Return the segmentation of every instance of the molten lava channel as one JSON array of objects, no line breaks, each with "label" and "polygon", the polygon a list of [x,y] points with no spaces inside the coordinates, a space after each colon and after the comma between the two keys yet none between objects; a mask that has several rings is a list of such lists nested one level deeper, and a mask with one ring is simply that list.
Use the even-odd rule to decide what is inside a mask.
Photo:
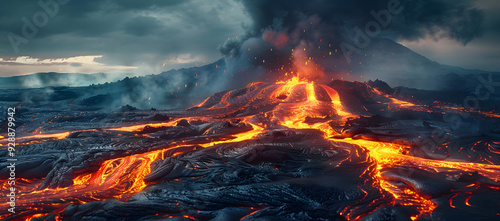
[{"label": "molten lava channel", "polygon": [[[217,139],[209,135],[217,135],[217,130],[205,130],[203,139],[191,140],[183,138],[170,142],[161,148],[139,152],[130,151],[119,157],[103,156],[102,160],[94,164],[95,170],[86,170],[82,173],[75,173],[70,184],[56,188],[50,187],[39,189],[44,179],[21,179],[18,184],[19,194],[17,203],[21,210],[16,216],[0,215],[4,219],[30,219],[56,213],[56,221],[65,217],[62,213],[70,204],[83,204],[94,201],[100,201],[113,198],[124,202],[132,196],[144,190],[149,185],[144,179],[152,172],[153,162],[160,161],[191,151],[223,144],[239,143],[255,139],[272,128],[307,130],[320,131],[324,139],[329,141],[334,146],[350,145],[359,147],[369,153],[366,160],[376,166],[366,171],[373,181],[372,186],[387,196],[388,202],[380,201],[371,211],[386,205],[416,208],[416,212],[410,217],[414,220],[421,216],[431,214],[436,207],[434,202],[411,187],[394,181],[398,177],[386,171],[396,168],[418,168],[425,171],[436,173],[443,172],[476,173],[496,182],[500,181],[500,166],[479,163],[461,162],[420,158],[408,154],[409,145],[381,141],[349,138],[342,137],[342,127],[350,120],[363,117],[361,112],[354,112],[344,105],[338,92],[330,86],[301,81],[295,78],[288,81],[271,84],[254,84],[239,92],[231,91],[219,97],[212,97],[176,116],[168,122],[156,123],[144,123],[103,129],[106,131],[113,131],[133,134],[140,139],[148,139],[154,136],[147,133],[138,133],[149,128],[163,128],[174,127],[182,122],[213,122],[237,120],[241,124],[250,125],[246,129]],[[376,96],[386,97],[387,110],[396,110],[434,111],[429,108],[393,98],[375,89],[369,88]],[[30,145],[29,141],[48,142],[66,139],[76,131],[29,135],[19,138],[19,145]],[[357,220],[363,218],[369,211],[363,213],[357,212],[367,208],[346,207],[339,215],[348,220]],[[252,215],[260,210],[256,210],[241,219]],[[185,218],[197,219],[186,214]],[[2,204],[2,210],[6,210],[6,205]],[[8,188],[4,181],[3,189]],[[499,188],[497,185],[489,188]],[[360,156],[358,152],[352,154]]]}]

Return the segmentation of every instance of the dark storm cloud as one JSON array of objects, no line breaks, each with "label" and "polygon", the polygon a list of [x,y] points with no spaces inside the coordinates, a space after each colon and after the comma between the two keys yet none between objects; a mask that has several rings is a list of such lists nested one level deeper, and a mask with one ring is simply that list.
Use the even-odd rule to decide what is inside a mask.
[{"label": "dark storm cloud", "polygon": [[[242,81],[276,80],[283,79],[283,72],[302,78],[317,81],[339,78],[342,72],[353,72],[355,63],[361,65],[361,59],[367,54],[370,47],[379,44],[370,44],[386,37],[395,41],[415,41],[431,37],[437,40],[443,38],[452,39],[460,45],[465,45],[482,34],[483,28],[484,13],[476,7],[475,2],[470,0],[312,0],[308,1],[290,0],[276,0],[272,1],[262,0],[246,1],[240,0],[254,23],[246,28],[246,35],[238,39],[229,39],[219,47],[220,52],[227,55],[226,62],[231,72],[243,74]],[[385,62],[374,64],[378,67],[393,65],[388,56]],[[362,70],[354,74],[359,78],[369,75]],[[364,65],[367,71],[375,67]],[[420,75],[419,71],[412,74]]]},{"label": "dark storm cloud", "polygon": [[[416,42],[403,41],[404,44],[419,53],[439,63],[458,66],[470,69],[478,69],[488,71],[500,71],[500,64],[498,61],[500,49],[500,25],[500,5],[498,0],[478,0],[474,1],[484,14],[484,20],[482,26],[483,31],[481,36],[474,39],[465,46],[460,45],[455,42],[446,39],[438,41],[430,38]],[[462,28],[461,24],[457,24],[456,28]]]},{"label": "dark storm cloud", "polygon": [[[167,58],[186,53],[197,55],[201,60],[214,61],[221,57],[216,47],[229,37],[233,37],[241,31],[241,22],[247,18],[243,15],[241,4],[228,0],[213,2],[176,0],[172,1],[154,0],[137,1],[133,0],[71,0],[66,4],[60,5],[54,16],[50,16],[46,25],[39,28],[35,36],[30,39],[23,35],[22,29],[25,24],[22,20],[23,16],[33,23],[33,15],[43,10],[37,2],[52,3],[57,0],[29,0],[27,1],[4,1],[0,10],[0,57],[7,57],[28,56],[40,58],[57,58],[87,55],[105,55],[99,60],[110,65],[127,65],[138,66],[142,65],[150,67],[148,73],[161,71],[154,67],[162,64]],[[18,54],[14,49],[8,36],[9,32],[28,41],[17,42]],[[174,64],[163,69],[180,68]],[[192,61],[189,66],[195,65]]]},{"label": "dark storm cloud", "polygon": [[121,0],[116,2],[117,5],[123,8],[134,10],[144,9],[148,9],[156,7],[165,7],[177,5],[183,3],[187,3],[191,1],[189,0],[170,0],[166,1],[150,0],[143,0],[139,1],[135,0]]},{"label": "dark storm cloud", "polygon": [[[354,28],[359,26],[362,30],[368,22],[376,20],[372,12],[377,12],[388,9],[389,0],[352,0],[348,1],[336,0],[319,0],[303,1],[277,0],[273,1],[261,0],[241,1],[255,23],[247,31],[247,37],[259,36],[264,29],[292,31],[297,28],[298,23],[314,15],[318,16],[328,28],[328,33],[322,33],[324,38],[329,38],[333,41],[351,40],[355,34]],[[437,38],[448,37],[466,44],[476,37],[480,36],[482,31],[483,13],[476,8],[475,1],[467,0],[393,0],[393,4],[402,6],[403,11],[396,16],[392,16],[388,26],[384,28],[384,36],[399,40],[405,39],[416,40],[432,35]],[[221,52],[228,53],[234,48],[234,42],[229,41],[227,45],[221,47]]]},{"label": "dark storm cloud", "polygon": [[[387,9],[387,0],[353,0],[349,1],[333,0],[290,1],[280,0],[254,0],[250,1],[232,0],[207,1],[193,0],[188,1],[180,0],[167,1],[161,0],[71,0],[66,4],[60,6],[56,16],[50,17],[47,25],[39,29],[38,33],[26,43],[18,43],[19,53],[15,53],[6,33],[13,33],[22,37],[23,17],[32,20],[33,15],[42,10],[38,4],[39,0],[27,0],[25,1],[3,1],[0,10],[0,57],[31,56],[41,58],[57,58],[87,55],[105,55],[98,61],[111,65],[127,65],[138,66],[144,63],[152,67],[160,65],[168,58],[175,58],[180,55],[187,57],[197,57],[208,62],[214,61],[221,57],[220,52],[225,55],[238,51],[244,40],[254,37],[259,38],[246,44],[266,45],[270,43],[262,39],[263,30],[271,30],[277,33],[292,34],[302,27],[298,24],[316,15],[319,21],[316,25],[316,30],[321,36],[309,34],[298,35],[298,39],[312,42],[319,39],[326,40],[334,44],[344,40],[351,41],[356,33],[354,27],[364,28],[365,23],[375,20],[370,12]],[[481,34],[483,14],[474,7],[474,0],[401,0],[401,4],[404,8],[403,12],[393,17],[390,23],[378,37],[387,37],[397,40],[416,40],[432,34],[437,39],[444,37],[452,38],[465,44]],[[300,44],[299,40],[290,38],[288,45],[283,48],[290,49]],[[164,69],[177,68],[179,66],[168,66]],[[57,0],[40,0],[45,3]],[[193,66],[193,62],[181,67]],[[482,0],[491,1],[493,5],[497,0]],[[246,32],[245,36],[240,35]]]},{"label": "dark storm cloud", "polygon": [[139,36],[143,36],[151,34],[160,29],[161,29],[162,26],[159,20],[153,17],[142,16],[138,16],[128,21],[124,24],[124,29],[125,33],[132,35]]}]

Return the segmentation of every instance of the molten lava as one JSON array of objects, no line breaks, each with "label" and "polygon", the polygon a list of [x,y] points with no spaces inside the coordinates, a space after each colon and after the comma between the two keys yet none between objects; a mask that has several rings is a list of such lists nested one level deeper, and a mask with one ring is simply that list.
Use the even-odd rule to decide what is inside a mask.
[{"label": "molten lava", "polygon": [[[434,113],[446,108],[442,106],[430,107],[396,99],[367,85],[345,82],[338,90],[331,86],[302,81],[295,77],[288,81],[273,84],[253,83],[243,89],[216,94],[190,109],[167,112],[173,118],[167,122],[128,124],[96,130],[92,128],[73,131],[30,135],[18,137],[20,148],[30,148],[32,140],[41,143],[72,141],[84,144],[93,136],[84,137],[80,134],[91,133],[104,134],[115,137],[105,141],[109,143],[104,152],[97,149],[85,152],[92,161],[82,158],[80,166],[61,160],[63,167],[37,179],[21,178],[17,185],[19,191],[17,203],[19,212],[13,215],[2,212],[0,218],[9,220],[44,218],[50,217],[58,221],[72,216],[72,205],[80,205],[80,211],[86,203],[114,199],[123,202],[141,201],[141,192],[156,188],[161,191],[161,183],[177,183],[187,179],[194,181],[211,175],[202,171],[216,165],[231,164],[231,160],[225,162],[207,159],[205,163],[191,163],[178,157],[189,157],[205,149],[218,156],[244,160],[249,165],[256,165],[260,162],[273,161],[275,171],[287,171],[285,160],[293,160],[283,156],[283,162],[269,146],[292,148],[296,145],[307,145],[308,151],[337,160],[321,166],[332,170],[351,167],[352,171],[357,171],[356,178],[364,180],[357,186],[360,198],[339,209],[327,212],[334,217],[341,217],[348,220],[358,220],[381,208],[393,207],[402,208],[414,221],[422,216],[429,217],[440,203],[432,199],[448,194],[471,193],[464,203],[470,207],[472,192],[499,191],[500,165],[480,162],[463,162],[412,155],[412,141],[404,142],[394,134],[360,133],[367,128],[348,128],[351,122],[374,116],[373,112],[379,113],[386,112],[396,113],[403,110],[411,112]],[[411,177],[427,175],[453,180],[461,180],[468,185],[450,184],[437,191],[427,189],[425,185]],[[247,212],[239,218],[244,219],[261,214],[273,204],[241,205],[239,210]],[[211,215],[193,212],[182,214],[185,210],[179,209],[176,213],[156,212],[151,215],[161,217],[182,217],[197,220]],[[299,137],[292,141],[286,140],[288,136],[306,136],[319,132],[313,143],[301,144]],[[347,97],[354,86],[368,101],[356,101]],[[257,155],[259,151],[270,151],[270,155],[246,158],[241,154],[248,150]],[[172,205],[180,208],[189,204],[187,199]],[[484,117],[498,117],[493,114],[476,113]],[[467,183],[465,177],[481,177]],[[191,173],[184,173],[182,168],[196,171]],[[2,204],[2,211],[7,211],[6,205]],[[127,143],[126,149],[121,148],[122,143]],[[258,145],[261,149],[250,150]],[[148,189],[149,185],[160,185]],[[339,159],[332,156],[346,156]],[[296,183],[304,178],[296,178]],[[2,190],[7,188],[5,181]]]}]

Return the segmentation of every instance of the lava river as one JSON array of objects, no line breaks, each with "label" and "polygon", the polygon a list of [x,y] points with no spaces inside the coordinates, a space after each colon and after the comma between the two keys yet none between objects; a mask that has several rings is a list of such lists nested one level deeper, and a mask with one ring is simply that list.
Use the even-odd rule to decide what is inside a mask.
[{"label": "lava river", "polygon": [[[124,110],[119,116],[111,114],[99,117],[103,112],[82,112],[82,119],[109,119],[95,121],[93,125],[75,122],[61,122],[61,129],[43,130],[41,134],[37,126],[24,125],[24,133],[17,138],[16,197],[16,214],[7,213],[9,205],[2,202],[0,218],[4,220],[274,220],[447,220],[463,219],[490,220],[500,218],[500,140],[493,136],[464,136],[461,130],[451,130],[438,118],[446,111],[470,114],[474,118],[498,120],[498,115],[493,113],[469,112],[444,105],[425,105],[401,100],[365,83],[342,81],[335,81],[327,85],[293,79],[285,82],[269,83],[253,83],[241,89],[217,93],[196,106],[183,110],[156,111]],[[434,146],[426,145],[425,140],[435,138],[437,129],[447,135],[443,142]],[[1,171],[2,191],[8,191],[7,179],[8,172],[3,162]],[[7,157],[6,138],[1,138],[1,157]]]}]

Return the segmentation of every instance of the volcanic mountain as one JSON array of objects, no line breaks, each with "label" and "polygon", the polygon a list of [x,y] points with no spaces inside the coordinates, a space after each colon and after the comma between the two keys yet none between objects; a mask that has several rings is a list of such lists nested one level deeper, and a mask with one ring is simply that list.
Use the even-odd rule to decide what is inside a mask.
[{"label": "volcanic mountain", "polygon": [[[38,74],[5,78],[0,78],[0,88],[7,88],[0,91],[0,106],[14,105],[22,101],[25,105],[38,106],[68,100],[74,101],[84,106],[115,109],[128,105],[141,109],[163,109],[186,108],[202,101],[208,96],[222,90],[232,90],[244,87],[251,82],[264,81],[263,77],[242,71],[238,73],[232,73],[224,58],[213,63],[204,66],[173,70],[157,74],[138,77],[128,77],[115,82],[105,82],[113,77],[106,75],[63,74],[54,78],[57,73]],[[437,99],[448,102],[462,104],[465,97],[475,92],[477,85],[482,83],[477,79],[477,74],[484,74],[489,72],[478,70],[471,70],[440,64],[430,60],[391,40],[385,39],[373,39],[370,45],[364,49],[362,54],[355,55],[350,63],[346,63],[344,56],[340,50],[333,49],[332,56],[339,58],[335,62],[322,64],[326,72],[335,74],[334,79],[343,79],[353,81],[365,81],[379,79],[387,83],[395,89],[397,93],[402,92],[406,96],[414,96],[422,92],[413,93],[411,88],[430,90],[440,94]],[[499,73],[492,73],[493,78],[492,82],[500,82]],[[500,94],[496,92],[488,91],[497,98]],[[93,85],[83,86],[83,81]],[[419,100],[430,98],[425,96]],[[262,65],[258,63],[254,66]]]}]

